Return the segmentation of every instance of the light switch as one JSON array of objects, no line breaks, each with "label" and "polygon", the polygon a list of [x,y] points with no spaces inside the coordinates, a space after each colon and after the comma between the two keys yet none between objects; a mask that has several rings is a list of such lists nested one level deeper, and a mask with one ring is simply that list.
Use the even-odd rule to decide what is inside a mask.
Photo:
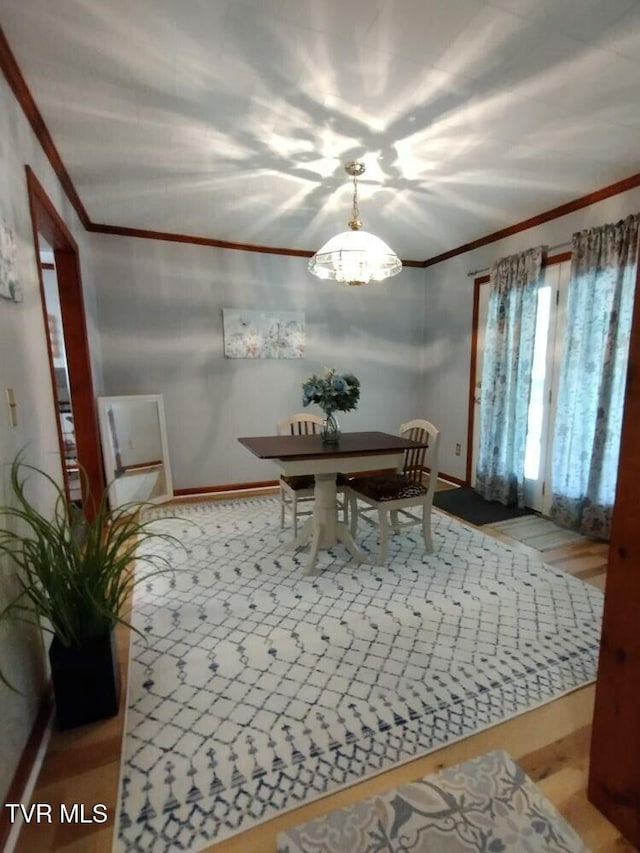
[{"label": "light switch", "polygon": [[13,428],[17,427],[17,403],[16,405],[14,390],[12,389],[6,389],[6,395],[9,413],[9,422],[11,427]]}]

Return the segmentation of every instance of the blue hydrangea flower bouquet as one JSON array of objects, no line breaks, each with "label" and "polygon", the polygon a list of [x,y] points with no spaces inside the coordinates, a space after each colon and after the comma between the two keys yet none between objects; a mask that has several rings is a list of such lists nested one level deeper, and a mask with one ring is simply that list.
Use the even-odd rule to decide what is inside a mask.
[{"label": "blue hydrangea flower bouquet", "polygon": [[356,408],[360,397],[360,381],[351,373],[338,374],[334,368],[328,368],[322,377],[314,374],[305,381],[302,386],[302,402],[305,407],[313,403],[317,404],[326,415],[321,433],[324,443],[337,443],[340,436],[340,429],[334,413],[338,411],[349,411]]}]

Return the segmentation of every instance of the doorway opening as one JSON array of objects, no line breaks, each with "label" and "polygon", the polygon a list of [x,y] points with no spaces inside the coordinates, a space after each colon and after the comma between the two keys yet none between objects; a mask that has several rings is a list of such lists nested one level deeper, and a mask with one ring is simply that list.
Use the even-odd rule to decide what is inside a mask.
[{"label": "doorway opening", "polygon": [[77,453],[66,350],[63,331],[59,291],[56,272],[54,252],[42,236],[38,233],[38,246],[40,265],[40,274],[43,287],[46,328],[49,341],[49,349],[55,377],[55,394],[58,417],[58,425],[62,442],[62,453],[61,458],[65,492],[68,500],[78,508],[82,508],[82,488]]}]

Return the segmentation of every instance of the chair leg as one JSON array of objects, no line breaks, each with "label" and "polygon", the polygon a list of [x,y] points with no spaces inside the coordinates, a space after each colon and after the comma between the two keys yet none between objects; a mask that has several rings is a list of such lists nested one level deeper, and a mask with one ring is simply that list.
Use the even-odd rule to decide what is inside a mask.
[{"label": "chair leg", "polygon": [[426,553],[433,553],[433,544],[431,526],[431,505],[423,504],[423,519],[422,524]]},{"label": "chair leg", "polygon": [[358,517],[357,502],[357,498],[353,492],[349,497],[349,508],[348,512],[350,517],[350,531],[352,536],[355,537],[357,530]]},{"label": "chair leg", "polygon": [[343,492],[343,523],[348,527],[350,523],[350,519],[349,514],[350,504],[347,492]]},{"label": "chair leg", "polygon": [[283,529],[285,521],[285,495],[282,489],[280,491],[280,528]]},{"label": "chair leg", "polygon": [[297,495],[294,493],[292,497],[293,526],[294,540],[297,535],[298,519],[297,498]]},{"label": "chair leg", "polygon": [[398,522],[399,524],[398,515],[398,511],[393,509],[390,513],[391,521],[391,526],[395,533],[399,531]]},{"label": "chair leg", "polygon": [[378,511],[379,518],[380,538],[380,542],[379,563],[381,564],[385,563],[387,555],[387,549],[389,529],[387,519],[386,510],[380,507]]}]

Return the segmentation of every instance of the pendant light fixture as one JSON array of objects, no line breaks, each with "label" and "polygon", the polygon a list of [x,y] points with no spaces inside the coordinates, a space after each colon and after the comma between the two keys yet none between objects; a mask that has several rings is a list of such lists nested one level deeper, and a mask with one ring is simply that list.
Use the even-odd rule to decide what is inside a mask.
[{"label": "pendant light fixture", "polygon": [[364,163],[357,161],[346,163],[344,168],[347,174],[353,178],[353,200],[352,219],[347,223],[350,229],[331,238],[309,261],[308,268],[311,273],[323,279],[332,279],[352,285],[361,285],[373,280],[378,281],[398,274],[402,268],[402,263],[395,253],[380,239],[371,233],[364,231],[359,217],[357,180],[365,171]]}]

